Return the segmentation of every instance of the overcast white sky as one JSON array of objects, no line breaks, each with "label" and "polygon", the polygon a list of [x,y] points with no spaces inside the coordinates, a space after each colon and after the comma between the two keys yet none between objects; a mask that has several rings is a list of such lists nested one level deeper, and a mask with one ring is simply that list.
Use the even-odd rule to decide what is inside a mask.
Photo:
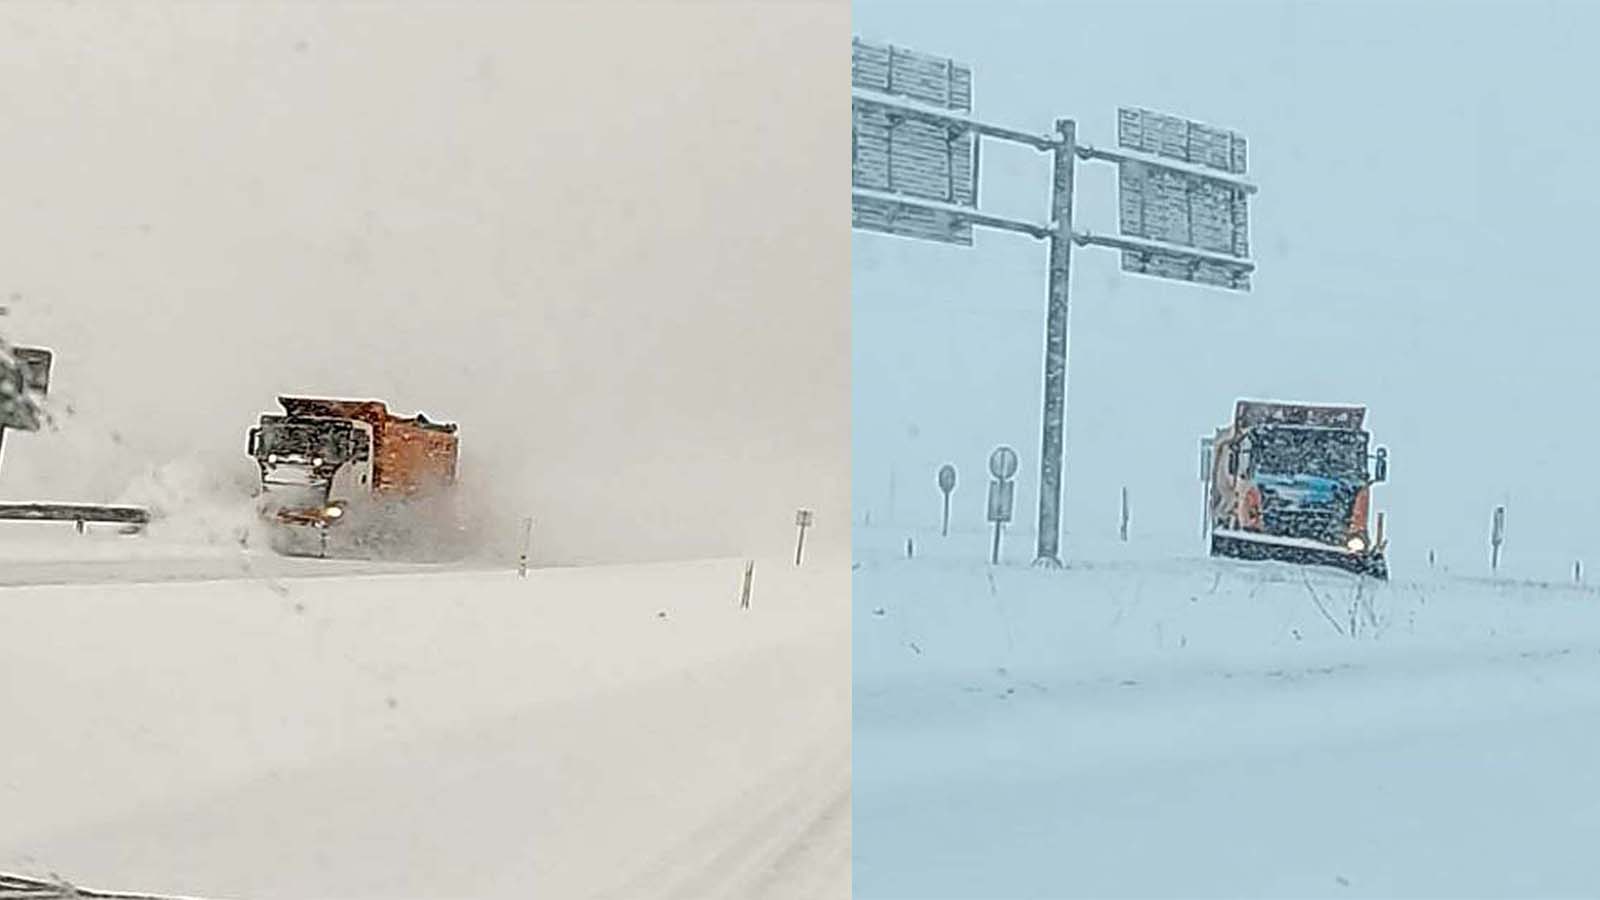
[{"label": "overcast white sky", "polygon": [[605,559],[770,549],[789,543],[795,506],[819,508],[818,541],[843,537],[848,520],[848,247],[843,185],[847,7],[826,1],[588,3],[23,3],[0,8],[0,184],[0,298],[9,298],[8,337],[56,349],[55,399],[76,409],[59,435],[9,435],[0,491],[5,497],[110,499],[144,468],[184,459],[248,477],[245,431],[280,391],[370,397],[461,424],[465,473],[504,516],[535,515],[547,557]]},{"label": "overcast white sky", "polygon": [[[1593,149],[1600,140],[1600,110],[1588,96],[1600,75],[1591,37],[1600,31],[1600,9],[1588,3],[1295,2],[855,2],[853,30],[860,36],[957,58],[973,66],[976,113],[987,120],[1045,132],[1057,116],[1077,119],[1080,141],[1112,145],[1117,105],[1142,105],[1242,131],[1250,140],[1250,178],[1262,187],[1252,206],[1252,241],[1259,268],[1253,293],[1243,295],[1119,274],[1113,252],[1091,248],[1073,254],[1068,413],[1067,542],[1115,537],[1119,486],[1131,487],[1136,537],[1199,549],[1198,438],[1224,422],[1238,396],[1364,402],[1378,441],[1391,447],[1392,479],[1378,499],[1388,509],[1397,569],[1422,563],[1430,546],[1458,565],[1487,565],[1489,509],[1509,495],[1507,563],[1558,578],[1578,555],[1600,560],[1600,485],[1593,480],[1600,362],[1592,239],[1600,208]],[[854,235],[854,492],[858,519],[870,509],[885,518],[893,471],[900,519],[937,522],[936,466],[950,460],[961,469],[957,515],[981,528],[985,455],[996,443],[1010,442],[1023,454],[1018,526],[1032,527],[1038,459],[1045,246],[1024,237],[981,231],[975,249],[949,248],[866,234]],[[1032,151],[985,143],[982,196],[993,211],[1042,219],[1048,198],[1046,160]],[[1078,169],[1077,226],[1099,231],[1115,230],[1114,167],[1088,162]]]}]

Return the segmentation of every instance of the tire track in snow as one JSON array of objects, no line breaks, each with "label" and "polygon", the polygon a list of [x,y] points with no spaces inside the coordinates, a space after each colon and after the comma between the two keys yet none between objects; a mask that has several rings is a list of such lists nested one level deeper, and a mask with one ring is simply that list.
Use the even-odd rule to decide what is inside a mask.
[{"label": "tire track in snow", "polygon": [[850,831],[851,803],[849,751],[835,747],[805,752],[798,762],[775,768],[767,776],[740,793],[740,797],[627,882],[596,900],[629,900],[646,896],[666,900],[846,900],[850,894]]}]

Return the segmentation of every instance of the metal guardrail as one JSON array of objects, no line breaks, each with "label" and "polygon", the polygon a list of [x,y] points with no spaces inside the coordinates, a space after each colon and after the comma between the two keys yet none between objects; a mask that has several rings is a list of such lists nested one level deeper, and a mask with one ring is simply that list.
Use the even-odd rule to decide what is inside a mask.
[{"label": "metal guardrail", "polygon": [[198,900],[193,898],[137,893],[128,893],[97,890],[74,885],[59,879],[50,880],[0,873],[0,900],[67,900],[74,897],[83,900]]},{"label": "metal guardrail", "polygon": [[149,524],[151,517],[148,508],[138,506],[70,503],[32,502],[0,502],[0,521],[54,521],[75,523],[81,532],[86,524],[116,524],[130,530],[142,530]]}]

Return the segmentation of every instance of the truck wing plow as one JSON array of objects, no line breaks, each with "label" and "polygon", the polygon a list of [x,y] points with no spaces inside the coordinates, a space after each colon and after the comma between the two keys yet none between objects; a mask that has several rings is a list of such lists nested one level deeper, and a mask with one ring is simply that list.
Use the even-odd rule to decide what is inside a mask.
[{"label": "truck wing plow", "polygon": [[1210,556],[1251,561],[1276,561],[1333,568],[1383,580],[1388,578],[1386,559],[1381,550],[1373,552],[1357,552],[1308,540],[1254,533],[1219,529],[1211,534]]}]

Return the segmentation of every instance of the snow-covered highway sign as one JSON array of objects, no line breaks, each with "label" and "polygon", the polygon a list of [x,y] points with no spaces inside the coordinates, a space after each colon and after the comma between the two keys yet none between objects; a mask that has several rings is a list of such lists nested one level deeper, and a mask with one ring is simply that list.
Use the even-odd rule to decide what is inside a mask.
[{"label": "snow-covered highway sign", "polygon": [[968,245],[973,241],[972,223],[952,211],[896,200],[897,196],[975,210],[977,202],[977,134],[946,114],[971,112],[971,69],[951,60],[887,45],[870,44],[855,38],[852,49],[852,184],[857,189],[852,196],[852,227],[926,240]]},{"label": "snow-covered highway sign", "polygon": [[1240,134],[1197,122],[1133,107],[1118,110],[1118,147],[1144,156],[1118,158],[1119,232],[1124,236],[1205,251],[1204,256],[1173,249],[1125,247],[1121,249],[1121,268],[1128,272],[1239,290],[1250,289],[1248,206],[1250,186],[1230,176],[1243,176],[1247,164],[1246,139]]}]

